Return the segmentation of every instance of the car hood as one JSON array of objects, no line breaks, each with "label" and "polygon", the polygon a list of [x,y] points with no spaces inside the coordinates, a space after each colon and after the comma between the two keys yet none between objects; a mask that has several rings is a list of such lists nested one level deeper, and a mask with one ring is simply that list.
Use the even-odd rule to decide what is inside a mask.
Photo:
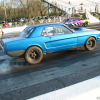
[{"label": "car hood", "polygon": [[24,39],[24,37],[17,36],[14,36],[10,37],[5,37],[0,40],[4,42],[4,43],[14,41]]},{"label": "car hood", "polygon": [[86,31],[90,31],[94,29],[81,28],[74,28],[73,31],[75,32]]}]

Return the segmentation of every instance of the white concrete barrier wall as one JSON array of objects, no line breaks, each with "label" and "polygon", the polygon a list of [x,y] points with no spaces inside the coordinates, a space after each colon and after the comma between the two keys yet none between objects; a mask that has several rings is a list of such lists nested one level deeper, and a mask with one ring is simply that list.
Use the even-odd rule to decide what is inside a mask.
[{"label": "white concrete barrier wall", "polygon": [[27,26],[25,24],[24,26],[18,27],[6,28],[2,29],[4,33],[4,34],[13,33],[22,32]]},{"label": "white concrete barrier wall", "polygon": [[97,76],[97,77],[84,81],[70,86],[68,87],[63,88],[55,91],[44,94],[36,97],[30,98],[32,99],[26,99],[29,100],[100,100],[100,76]]}]

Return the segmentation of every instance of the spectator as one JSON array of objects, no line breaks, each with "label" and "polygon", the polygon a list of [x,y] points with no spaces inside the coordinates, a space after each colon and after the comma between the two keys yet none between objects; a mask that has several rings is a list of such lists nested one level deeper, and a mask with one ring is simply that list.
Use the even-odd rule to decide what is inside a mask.
[{"label": "spectator", "polygon": [[53,19],[55,24],[55,19],[56,21],[55,17]]},{"label": "spectator", "polygon": [[68,4],[71,4],[70,0]]},{"label": "spectator", "polygon": [[15,22],[15,27],[17,27],[17,22]]},{"label": "spectator", "polygon": [[72,14],[74,14],[74,9],[76,8],[72,7]]},{"label": "spectator", "polygon": [[72,13],[75,14],[76,12],[76,8],[74,7],[72,7]]},{"label": "spectator", "polygon": [[5,28],[7,28],[8,27],[8,23],[6,21],[4,24]]},{"label": "spectator", "polygon": [[99,11],[98,10],[98,5],[96,5],[95,8],[95,12]]},{"label": "spectator", "polygon": [[62,22],[61,17],[60,15],[59,18],[59,22]]},{"label": "spectator", "polygon": [[9,27],[12,27],[12,23],[10,22],[8,23]]},{"label": "spectator", "polygon": [[81,6],[81,11],[83,11],[83,6]]},{"label": "spectator", "polygon": [[76,13],[76,8],[74,6],[74,13]]},{"label": "spectator", "polygon": [[48,19],[49,24],[51,20],[49,16]]},{"label": "spectator", "polygon": [[22,22],[20,20],[19,25],[22,26]]},{"label": "spectator", "polygon": [[32,25],[34,25],[34,21],[32,19],[31,21]]},{"label": "spectator", "polygon": [[85,4],[81,3],[80,6],[81,4],[81,12],[83,12],[83,5]]},{"label": "spectator", "polygon": [[55,6],[57,6],[57,1],[55,0]]}]

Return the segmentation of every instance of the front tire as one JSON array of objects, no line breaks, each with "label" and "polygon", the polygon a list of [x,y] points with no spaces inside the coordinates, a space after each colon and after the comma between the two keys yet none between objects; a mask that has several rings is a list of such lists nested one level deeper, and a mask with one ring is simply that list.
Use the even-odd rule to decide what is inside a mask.
[{"label": "front tire", "polygon": [[84,27],[87,27],[88,26],[88,22],[85,22],[84,25]]},{"label": "front tire", "polygon": [[96,39],[93,37],[91,37],[86,41],[85,46],[86,50],[90,51],[94,49],[96,46]]},{"label": "front tire", "polygon": [[39,47],[33,46],[29,48],[28,49],[25,54],[25,60],[30,64],[35,64],[39,63],[42,59],[43,57],[43,52],[42,51]]}]

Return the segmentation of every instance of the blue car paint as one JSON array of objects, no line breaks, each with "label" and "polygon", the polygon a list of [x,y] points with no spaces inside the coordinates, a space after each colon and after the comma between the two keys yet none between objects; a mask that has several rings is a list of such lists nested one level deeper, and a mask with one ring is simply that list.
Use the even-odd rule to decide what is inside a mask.
[{"label": "blue car paint", "polygon": [[[4,41],[4,49],[8,50],[7,51],[7,52],[11,52],[16,51],[24,50],[26,51],[29,47],[33,46],[37,46],[40,47],[43,52],[44,53],[48,53],[50,52],[62,50],[72,48],[78,46],[84,45],[89,37],[95,37],[97,42],[98,41],[99,41],[98,37],[100,37],[100,32],[96,30],[88,31],[83,31],[86,29],[74,30],[74,31],[72,30],[68,27],[61,23],[55,23],[53,24],[46,24],[33,26],[29,26],[29,27],[33,27],[34,29],[28,37],[21,37],[23,36],[16,37],[12,39],[12,38],[7,40],[7,38],[2,39],[0,40]],[[42,36],[42,32],[45,27],[49,26],[53,26],[56,25],[62,25],[71,31],[71,33],[57,35],[51,36]]]},{"label": "blue car paint", "polygon": [[54,51],[61,50],[69,48],[74,47],[77,45],[77,41],[76,34],[74,33],[68,33],[70,34],[65,34],[59,35],[55,36],[57,35],[53,36],[51,36],[51,43],[53,50]]}]

